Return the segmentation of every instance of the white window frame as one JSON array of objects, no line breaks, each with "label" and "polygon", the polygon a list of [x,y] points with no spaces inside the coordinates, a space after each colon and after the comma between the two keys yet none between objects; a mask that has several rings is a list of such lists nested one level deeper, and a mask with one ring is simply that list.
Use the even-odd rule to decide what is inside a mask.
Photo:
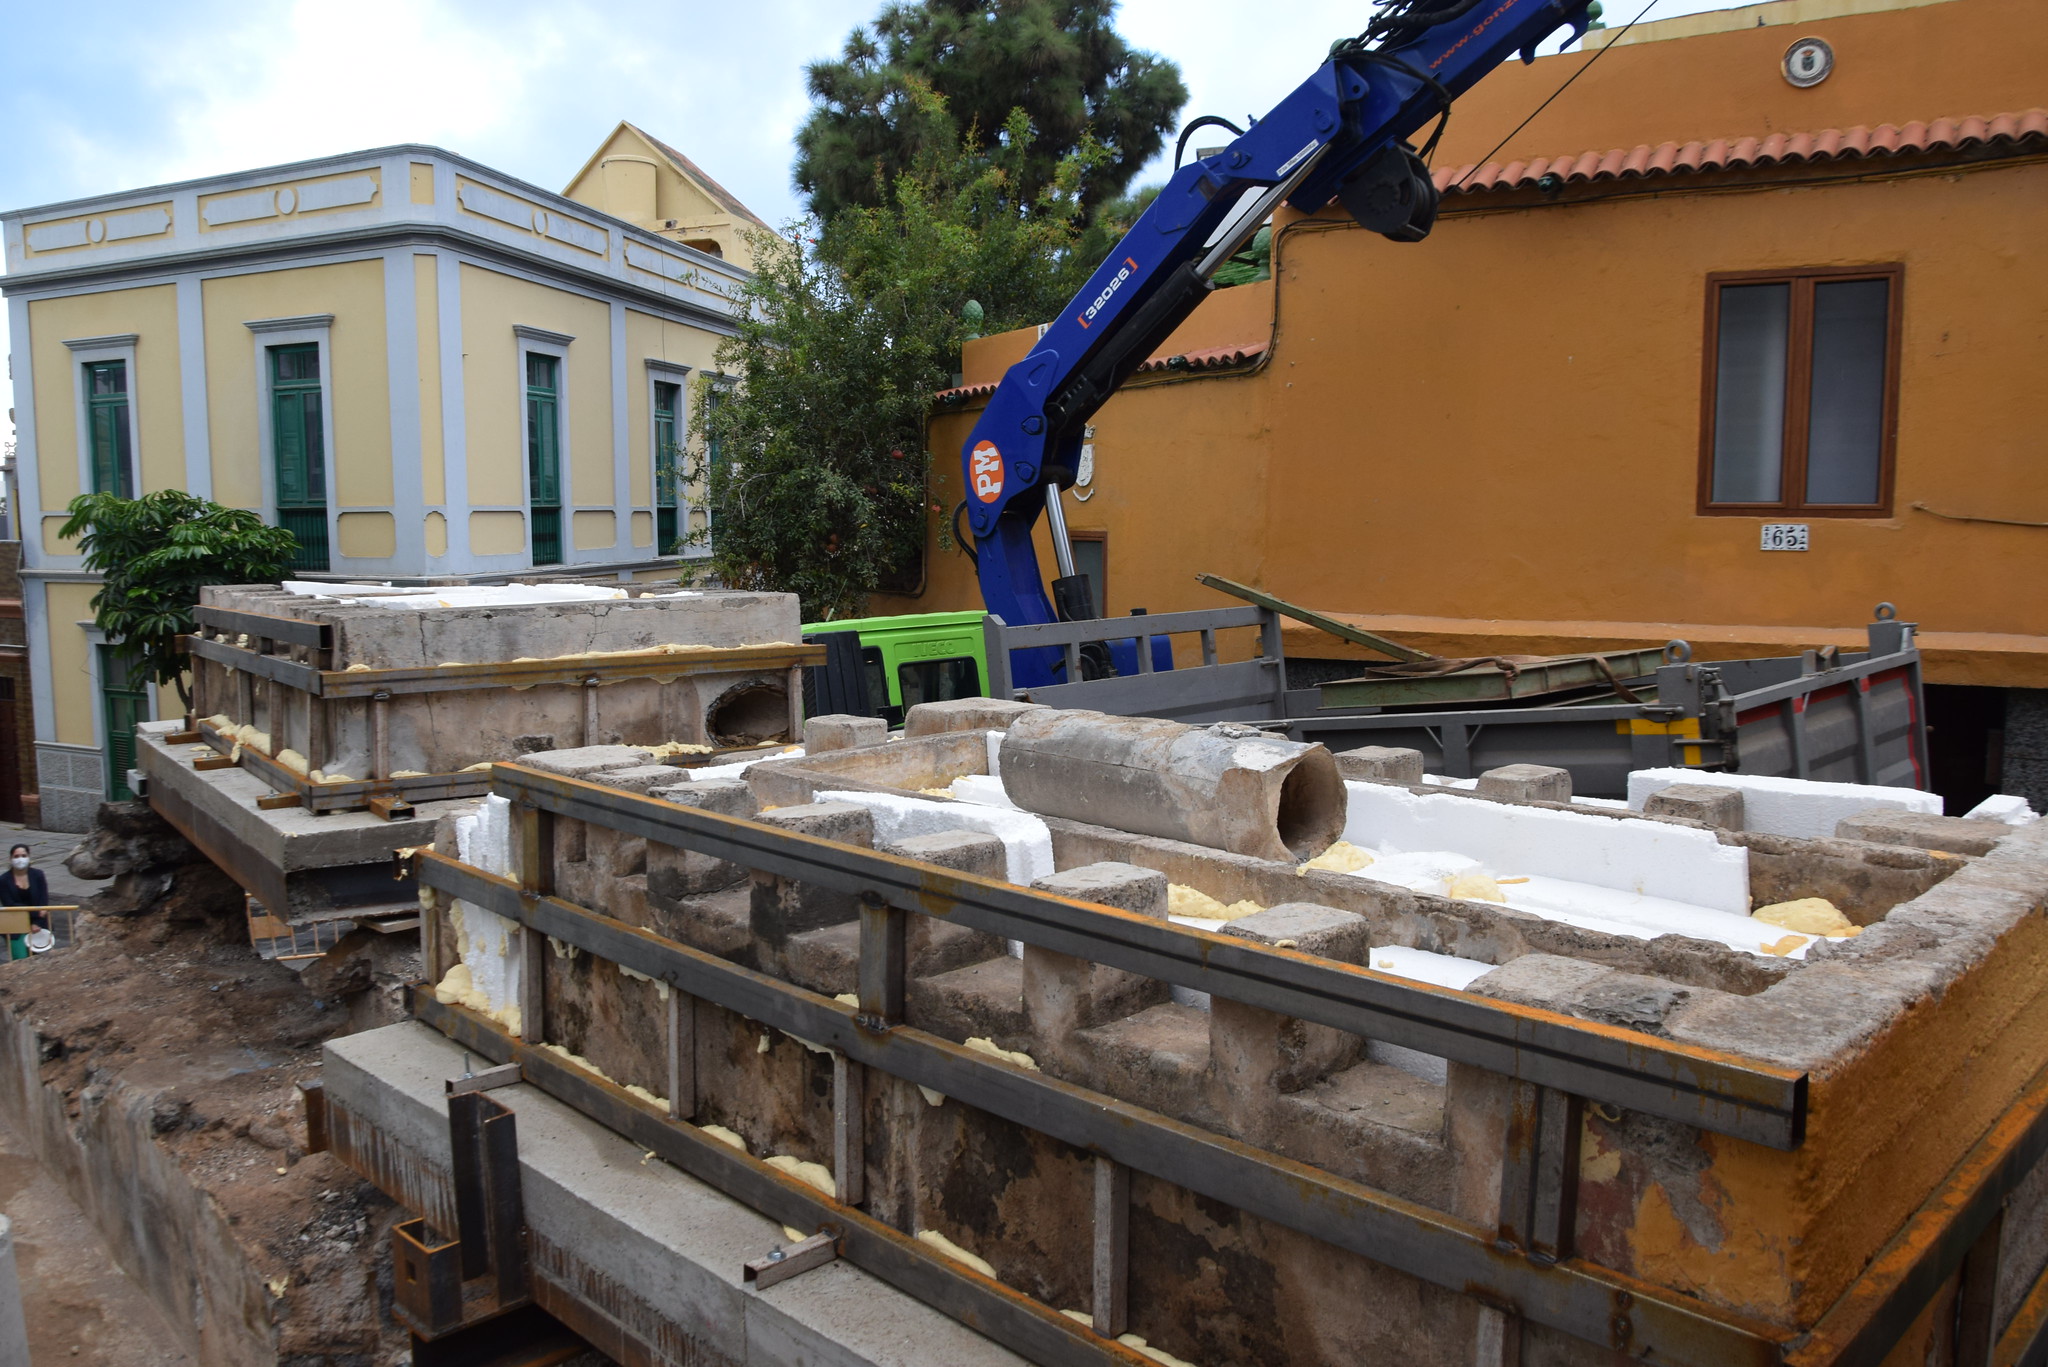
[{"label": "white window frame", "polygon": [[[655,441],[655,405],[657,384],[675,384],[678,389],[678,411],[676,415],[679,443],[687,451],[688,413],[690,392],[688,378],[693,373],[690,366],[647,357],[645,361],[647,394],[649,468],[650,472],[650,501],[647,508],[654,525],[654,556],[662,558],[659,540],[657,503],[659,476],[660,452]],[[687,539],[691,509],[686,483],[679,483],[677,508],[679,535]],[[687,551],[684,556],[667,558],[687,558]]]},{"label": "white window frame", "polygon": [[89,364],[118,360],[124,363],[129,434],[130,483],[136,497],[148,492],[142,482],[137,354],[140,334],[122,334],[63,340],[72,355],[75,420],[77,427],[78,488],[82,492],[93,493],[90,396],[85,377]]},{"label": "white window frame", "polygon": [[282,524],[277,503],[273,418],[274,402],[268,352],[273,347],[314,343],[318,349],[322,423],[324,496],[330,568],[342,557],[338,534],[338,477],[339,453],[335,442],[331,331],[335,315],[321,314],[244,321],[252,336],[258,402],[259,462],[264,517],[273,526]]},{"label": "white window frame", "polygon": [[[568,568],[575,560],[574,525],[575,514],[569,372],[572,336],[529,325],[515,324],[515,390],[522,498],[521,505],[527,533],[526,563],[529,568],[543,571]],[[531,481],[529,477],[525,404],[527,383],[526,360],[529,353],[547,355],[557,359],[557,451],[561,489],[560,560],[554,565],[535,565],[533,558],[534,519]]]}]

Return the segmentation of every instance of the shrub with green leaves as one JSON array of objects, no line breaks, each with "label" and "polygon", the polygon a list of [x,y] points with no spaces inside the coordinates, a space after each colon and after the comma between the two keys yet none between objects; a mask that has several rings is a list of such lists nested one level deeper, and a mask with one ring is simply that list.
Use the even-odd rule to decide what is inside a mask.
[{"label": "shrub with green leaves", "polygon": [[97,625],[131,665],[157,684],[171,684],[185,708],[191,704],[183,677],[186,663],[175,638],[194,630],[193,612],[203,585],[277,581],[286,574],[296,548],[295,538],[285,529],[267,526],[255,512],[224,506],[169,488],[128,500],[109,493],[84,494],[69,503],[69,517],[59,535],[79,541],[86,569],[103,575],[102,587],[91,601]]}]

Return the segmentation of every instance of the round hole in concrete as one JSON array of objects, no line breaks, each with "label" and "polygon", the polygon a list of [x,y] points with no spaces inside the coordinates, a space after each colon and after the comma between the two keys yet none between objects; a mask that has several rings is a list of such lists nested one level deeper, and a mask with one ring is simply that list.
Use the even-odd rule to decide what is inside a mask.
[{"label": "round hole in concrete", "polygon": [[789,700],[786,686],[778,681],[754,679],[733,686],[717,697],[706,711],[706,731],[714,745],[724,748],[758,745],[764,742],[789,742]]},{"label": "round hole in concrete", "polygon": [[1281,784],[1275,821],[1280,840],[1296,858],[1311,858],[1322,853],[1343,834],[1347,815],[1347,801],[1342,779],[1328,750],[1313,749],[1303,754],[1290,768]]}]

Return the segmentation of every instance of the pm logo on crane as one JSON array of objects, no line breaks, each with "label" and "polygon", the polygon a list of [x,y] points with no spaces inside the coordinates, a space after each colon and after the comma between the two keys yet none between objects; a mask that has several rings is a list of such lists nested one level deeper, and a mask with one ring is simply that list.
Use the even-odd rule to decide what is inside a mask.
[{"label": "pm logo on crane", "polygon": [[1140,268],[1133,258],[1125,256],[1124,266],[1077,318],[1077,322],[1085,329],[1090,328],[1093,321],[1123,285]]},{"label": "pm logo on crane", "polygon": [[998,448],[993,442],[985,439],[976,444],[972,450],[969,465],[969,475],[975,496],[985,504],[992,503],[1001,496],[1004,486],[1004,464]]}]

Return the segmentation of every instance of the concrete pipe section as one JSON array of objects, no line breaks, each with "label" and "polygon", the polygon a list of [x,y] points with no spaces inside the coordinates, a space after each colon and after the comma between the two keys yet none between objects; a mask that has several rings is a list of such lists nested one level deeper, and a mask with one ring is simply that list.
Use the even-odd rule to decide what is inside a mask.
[{"label": "concrete pipe section", "polygon": [[1299,860],[1316,856],[1339,838],[1345,826],[1346,796],[1334,759],[1325,746],[1280,740],[1250,726],[1226,723],[1202,727],[1155,719],[1115,717],[1088,711],[1052,710],[1021,715],[1004,735],[1000,755],[1002,780],[1011,799],[1028,810],[1272,860]]}]

